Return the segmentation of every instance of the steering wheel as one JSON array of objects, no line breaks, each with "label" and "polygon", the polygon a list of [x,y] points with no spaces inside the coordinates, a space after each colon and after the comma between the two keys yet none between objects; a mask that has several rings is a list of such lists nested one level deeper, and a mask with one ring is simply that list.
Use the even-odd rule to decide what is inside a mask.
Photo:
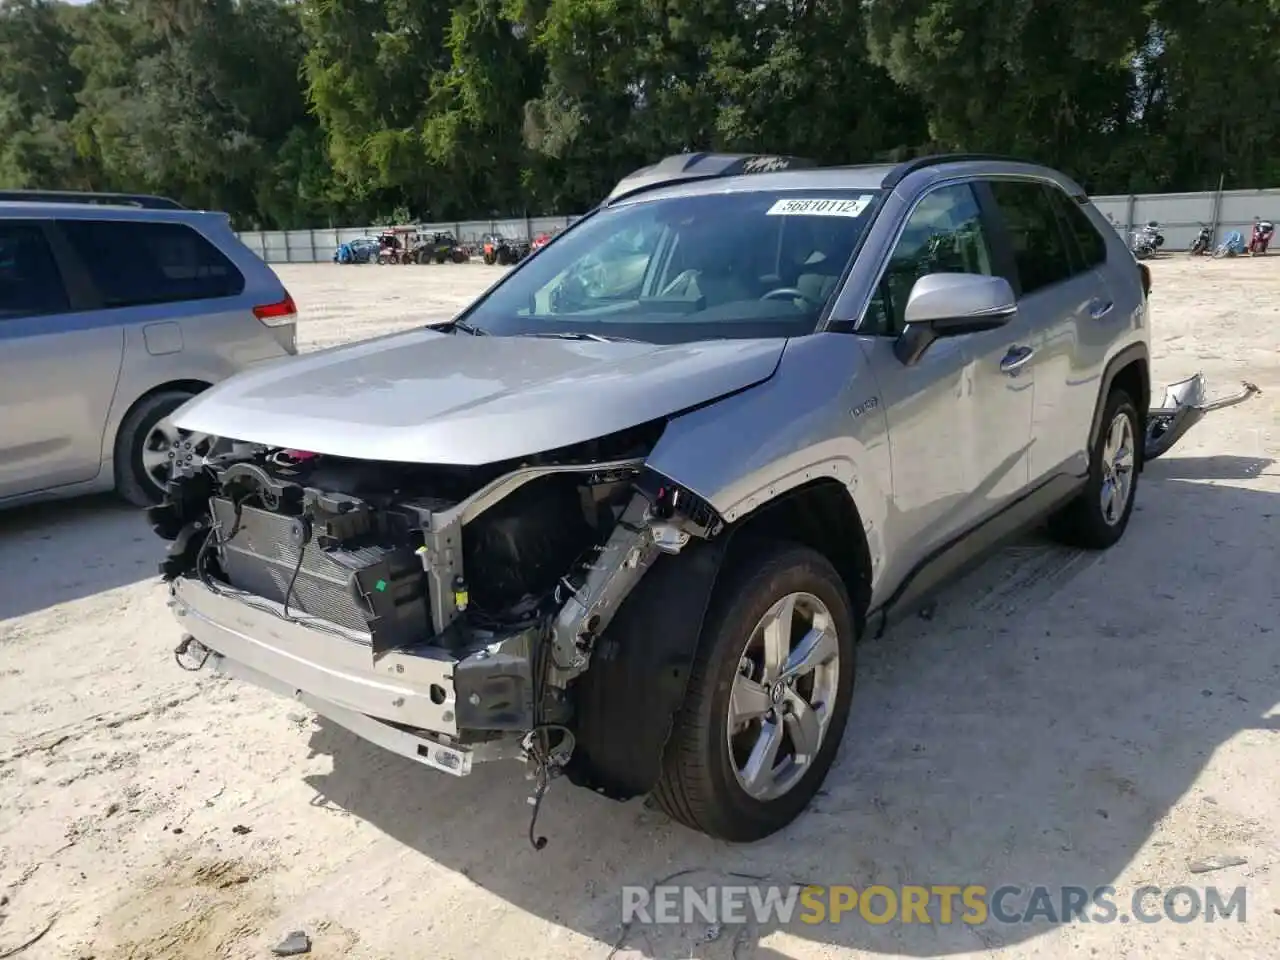
[{"label": "steering wheel", "polygon": [[784,299],[800,299],[810,306],[817,307],[821,305],[816,301],[809,297],[797,288],[793,287],[781,287],[769,291],[760,297],[761,300]]}]

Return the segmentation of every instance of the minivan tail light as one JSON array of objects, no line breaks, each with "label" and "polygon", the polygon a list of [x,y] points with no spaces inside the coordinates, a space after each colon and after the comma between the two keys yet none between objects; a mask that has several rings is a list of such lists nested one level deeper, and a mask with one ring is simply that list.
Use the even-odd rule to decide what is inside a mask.
[{"label": "minivan tail light", "polygon": [[252,307],[253,312],[256,318],[266,325],[272,327],[281,326],[296,321],[297,313],[296,306],[290,294],[286,293],[285,298],[281,301]]}]

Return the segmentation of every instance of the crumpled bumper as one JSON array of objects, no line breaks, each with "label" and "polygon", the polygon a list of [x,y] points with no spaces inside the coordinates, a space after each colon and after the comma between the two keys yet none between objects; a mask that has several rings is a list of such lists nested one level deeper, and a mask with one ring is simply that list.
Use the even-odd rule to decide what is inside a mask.
[{"label": "crumpled bumper", "polygon": [[458,776],[468,773],[473,762],[519,755],[510,744],[500,741],[479,748],[458,745],[453,671],[459,661],[437,648],[424,647],[419,651],[394,650],[374,659],[368,639],[328,624],[319,627],[285,618],[281,606],[261,597],[243,598],[210,588],[198,579],[180,577],[171,582],[171,604],[195,650],[187,642],[187,654],[221,672],[293,698],[363,738],[416,761]]},{"label": "crumpled bumper", "polygon": [[1148,413],[1144,452],[1145,460],[1153,460],[1167,452],[1194,426],[1209,412],[1237,404],[1261,392],[1255,384],[1244,380],[1241,392],[1207,402],[1204,376],[1198,373],[1193,376],[1167,386],[1162,405],[1151,409]]}]

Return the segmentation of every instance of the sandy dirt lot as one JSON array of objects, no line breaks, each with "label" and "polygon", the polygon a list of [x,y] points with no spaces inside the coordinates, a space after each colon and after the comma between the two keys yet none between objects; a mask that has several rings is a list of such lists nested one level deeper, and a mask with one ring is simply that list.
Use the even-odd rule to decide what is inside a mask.
[{"label": "sandy dirt lot", "polygon": [[[288,930],[308,931],[316,958],[665,958],[1044,957],[1273,958],[1280,931],[1280,427],[1280,259],[1192,262],[1180,256],[1154,263],[1155,378],[1166,382],[1203,369],[1219,394],[1250,378],[1264,396],[1215,415],[1142,477],[1138,510],[1124,542],[1105,555],[1080,555],[1034,540],[1010,548],[945,594],[934,612],[862,648],[858,695],[840,756],[815,807],[781,835],[751,847],[717,844],[674,825],[640,801],[619,805],[556,783],[539,822],[551,844],[538,854],[526,843],[528,786],[515,766],[491,766],[460,782],[379,751],[290,703],[242,685],[180,671],[169,654],[181,635],[153,571],[163,549],[138,514],[105,498],[0,514],[0,957],[47,929],[22,959],[142,960],[264,957]],[[692,884],[733,883],[744,874],[781,883],[1115,885],[1120,908],[1139,886],[1247,886],[1246,922],[1025,925],[866,924],[772,927],[620,927],[622,884],[650,885],[679,871]],[[302,309],[301,340],[307,350],[448,315],[499,275],[480,265],[390,269],[321,265],[280,269]],[[1213,855],[1245,863],[1200,875],[1190,865]]]}]

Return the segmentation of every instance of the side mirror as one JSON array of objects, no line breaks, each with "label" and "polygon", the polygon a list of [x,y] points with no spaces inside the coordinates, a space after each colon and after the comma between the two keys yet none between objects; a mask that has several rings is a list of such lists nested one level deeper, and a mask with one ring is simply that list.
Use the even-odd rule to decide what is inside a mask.
[{"label": "side mirror", "polygon": [[932,273],[919,278],[912,287],[906,306],[904,316],[906,326],[894,345],[895,354],[904,365],[914,365],[931,343],[941,338],[996,329],[1008,323],[1017,312],[1016,297],[1008,281],[1001,277],[962,273]]}]

